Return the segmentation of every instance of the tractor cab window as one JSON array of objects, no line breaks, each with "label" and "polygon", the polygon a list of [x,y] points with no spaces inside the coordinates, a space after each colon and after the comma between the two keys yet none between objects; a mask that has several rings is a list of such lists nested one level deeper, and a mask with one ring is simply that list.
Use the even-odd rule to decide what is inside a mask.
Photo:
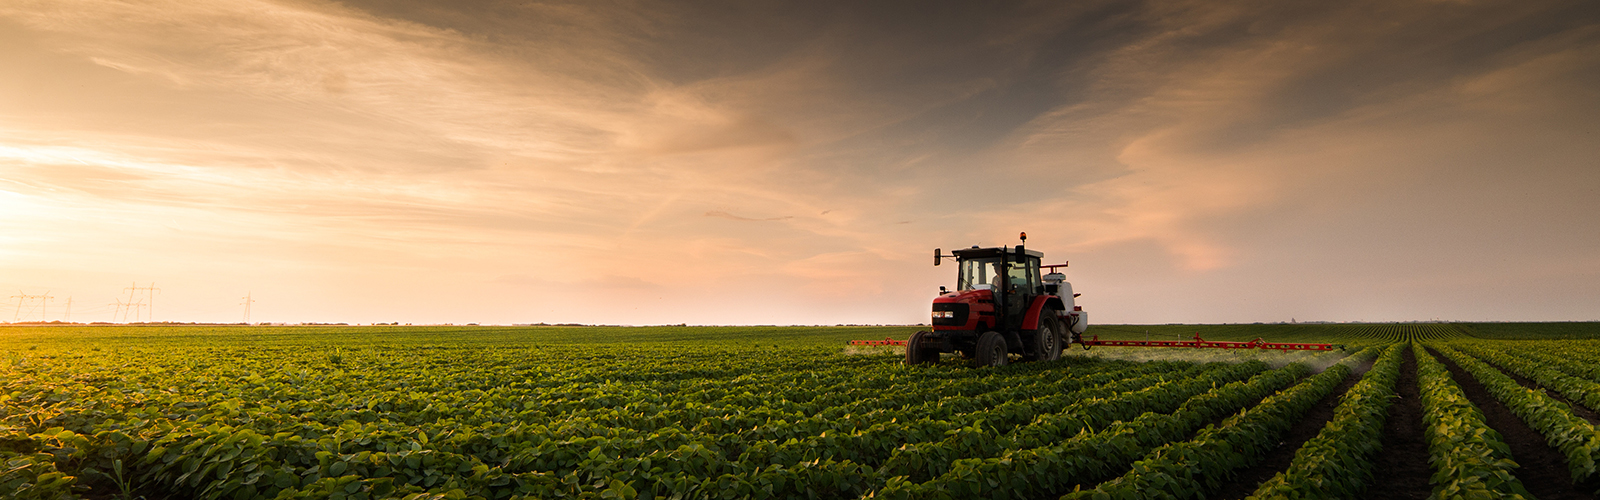
[{"label": "tractor cab window", "polygon": [[1007,262],[1003,264],[997,259],[966,259],[961,262],[958,284],[958,290],[988,289],[992,290],[1002,286],[1014,287],[1016,291],[1026,293],[1035,293],[1040,284],[1038,258],[1028,258],[1023,262]]},{"label": "tractor cab window", "polygon": [[997,268],[1000,263],[998,259],[966,259],[961,262],[957,290],[992,289],[995,284],[993,282],[997,277],[1002,275]]},{"label": "tractor cab window", "polygon": [[1035,289],[1040,285],[1039,270],[1039,260],[1035,258],[1026,258],[1024,262],[1011,262],[1009,272],[1010,283],[1017,290],[1026,293],[1038,293]]}]

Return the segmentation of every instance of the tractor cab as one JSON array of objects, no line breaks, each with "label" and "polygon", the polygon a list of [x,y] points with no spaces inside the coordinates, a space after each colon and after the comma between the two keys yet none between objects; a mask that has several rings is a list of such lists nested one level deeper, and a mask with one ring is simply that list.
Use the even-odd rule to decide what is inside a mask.
[{"label": "tractor cab", "polygon": [[[983,297],[1008,313],[1003,317],[1014,317],[1018,309],[1032,302],[1032,298],[1042,292],[1040,277],[1040,264],[1043,254],[1035,251],[1001,248],[974,248],[952,251],[958,263],[957,296],[970,291],[972,298]],[[1005,321],[995,321],[993,327]]]},{"label": "tractor cab", "polygon": [[945,258],[956,258],[957,277],[954,291],[943,288],[932,304],[932,331],[919,332],[907,341],[907,364],[916,364],[936,361],[941,353],[956,353],[981,365],[995,366],[1007,364],[1013,354],[1025,361],[1058,359],[1064,346],[1081,334],[1087,318],[1074,304],[1070,286],[1059,273],[1040,275],[1043,268],[1058,269],[1067,265],[1041,266],[1043,254],[1020,245],[1013,247],[974,247],[953,251],[948,256],[935,249],[935,266],[940,265]]},{"label": "tractor cab", "polygon": [[952,251],[958,262],[959,270],[957,284],[957,291],[974,290],[997,290],[1003,286],[1014,293],[1036,293],[1040,283],[1040,264],[1042,253],[1034,251],[1028,251],[1020,255],[1014,253],[1008,258],[1002,258],[1003,248],[974,248]]}]

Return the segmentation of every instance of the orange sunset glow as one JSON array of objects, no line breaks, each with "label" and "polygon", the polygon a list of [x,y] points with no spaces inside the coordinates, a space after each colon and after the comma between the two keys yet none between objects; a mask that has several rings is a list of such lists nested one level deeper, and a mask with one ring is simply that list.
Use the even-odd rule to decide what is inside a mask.
[{"label": "orange sunset glow", "polygon": [[1600,10],[1592,1],[1210,2],[505,2],[222,0],[191,1],[0,1],[0,297],[0,321],[243,321],[247,295],[253,322],[695,324],[914,324],[928,321],[929,300],[954,280],[954,266],[933,267],[932,249],[1014,245],[1023,230],[1048,264],[1060,263],[1097,323],[1600,319]]}]

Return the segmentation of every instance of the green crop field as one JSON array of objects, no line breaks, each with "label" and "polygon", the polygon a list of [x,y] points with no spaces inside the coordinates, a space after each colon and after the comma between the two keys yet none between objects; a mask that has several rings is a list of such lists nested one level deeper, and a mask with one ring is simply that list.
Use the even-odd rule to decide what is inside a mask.
[{"label": "green crop field", "polygon": [[848,339],[906,338],[917,327],[416,327],[0,326],[0,495],[13,498],[863,498],[1383,498],[1407,491],[1466,497],[1592,495],[1597,485],[1600,438],[1595,429],[1600,384],[1600,324],[1226,325],[1094,326],[1088,332],[1103,338],[1245,340],[1340,343],[1348,348],[1334,353],[1075,346],[1061,361],[973,369],[953,355],[929,366],[906,367],[897,348],[848,348]]}]

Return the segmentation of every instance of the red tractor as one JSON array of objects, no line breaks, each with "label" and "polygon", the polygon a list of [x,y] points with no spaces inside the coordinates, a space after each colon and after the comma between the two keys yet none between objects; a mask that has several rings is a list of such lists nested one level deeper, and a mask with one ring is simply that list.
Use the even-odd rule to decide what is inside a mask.
[{"label": "red tractor", "polygon": [[[934,265],[939,266],[944,258],[956,258],[958,263],[957,288],[953,291],[940,286],[941,294],[932,303],[932,331],[918,331],[906,340],[851,340],[850,345],[869,346],[905,346],[905,364],[937,363],[942,353],[956,353],[980,366],[1000,366],[1010,363],[1012,354],[1024,361],[1057,360],[1067,346],[1077,342],[1087,350],[1093,346],[1160,347],[1326,351],[1345,349],[1344,345],[1321,343],[1272,343],[1259,338],[1249,341],[1206,341],[1197,331],[1191,340],[1126,340],[1082,338],[1087,326],[1087,313],[1075,304],[1076,293],[1058,270],[1068,264],[1041,265],[1042,253],[1025,249],[1026,233],[1021,233],[1022,244],[1012,247],[982,248],[975,246],[945,255],[939,248],[934,251]],[[1051,270],[1049,274],[1041,274],[1042,269]]]},{"label": "red tractor", "polygon": [[[940,287],[941,293],[932,303],[932,331],[918,331],[906,341],[905,363],[910,364],[934,363],[944,353],[956,353],[980,366],[998,366],[1008,364],[1013,354],[1026,361],[1059,359],[1064,348],[1074,342],[1082,342],[1081,335],[1087,327],[1087,314],[1074,302],[1077,296],[1058,270],[1068,264],[1041,265],[1042,253],[1025,249],[1026,233],[1022,233],[1020,244],[1014,247],[982,248],[975,246],[945,255],[937,248],[934,254],[934,265],[939,266],[944,258],[956,258],[958,273],[955,291]],[[1050,274],[1041,274],[1041,269],[1050,269]]]}]

